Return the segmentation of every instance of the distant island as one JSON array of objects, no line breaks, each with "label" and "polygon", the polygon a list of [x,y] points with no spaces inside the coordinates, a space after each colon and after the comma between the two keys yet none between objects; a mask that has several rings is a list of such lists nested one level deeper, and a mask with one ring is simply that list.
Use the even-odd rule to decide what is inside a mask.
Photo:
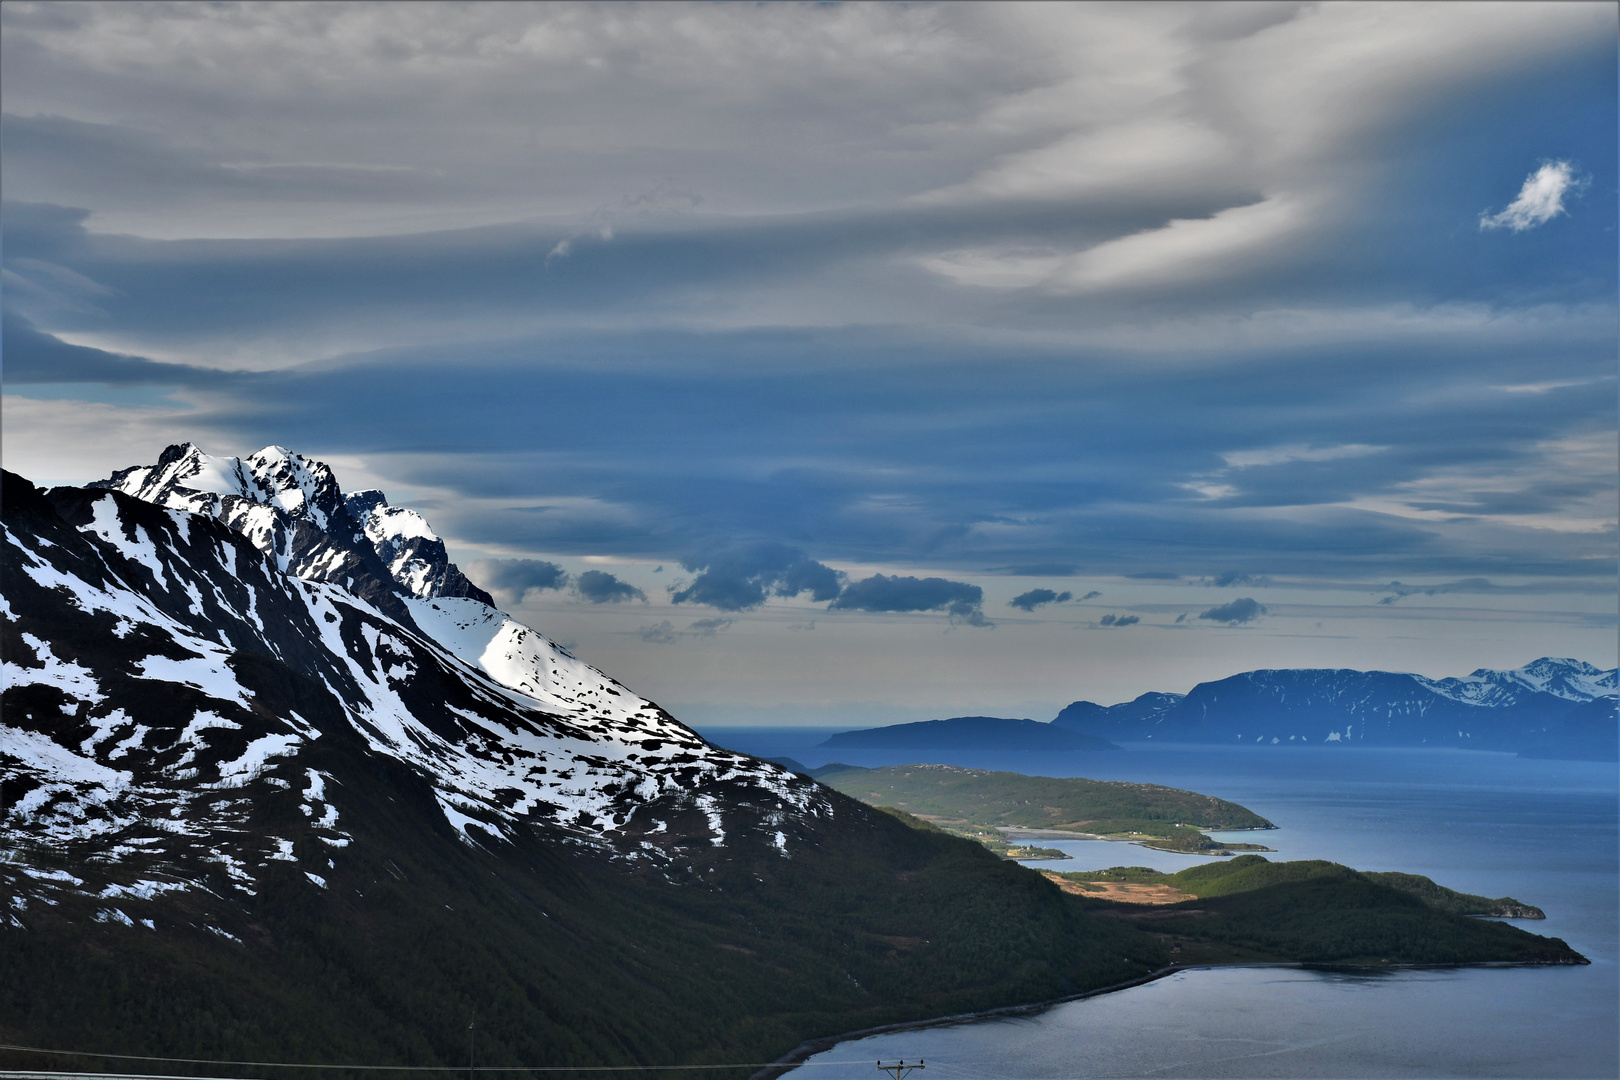
[{"label": "distant island", "polygon": [[981,716],[965,716],[841,732],[833,735],[819,745],[823,747],[858,750],[906,750],[920,753],[1006,751],[1115,751],[1121,748],[1103,737],[1029,719],[1015,719]]},{"label": "distant island", "polygon": [[996,848],[1011,847],[1011,841],[1063,835],[1128,841],[1168,851],[1215,854],[1271,850],[1258,844],[1222,844],[1205,835],[1203,830],[1266,830],[1276,826],[1238,804],[1203,794],[1149,784],[1048,777],[929,764],[868,769],[835,763],[809,772],[822,783],[873,806],[891,807]]}]

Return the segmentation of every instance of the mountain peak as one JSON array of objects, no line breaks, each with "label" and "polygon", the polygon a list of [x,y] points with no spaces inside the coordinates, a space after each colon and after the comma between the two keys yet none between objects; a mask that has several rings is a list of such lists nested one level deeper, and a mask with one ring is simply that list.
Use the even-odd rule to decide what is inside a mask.
[{"label": "mountain peak", "polygon": [[345,495],[331,466],[274,443],[242,458],[210,456],[190,441],[166,447],[155,465],[129,467],[90,487],[117,490],[159,506],[214,517],[243,535],[264,553],[277,559],[279,568],[302,578],[339,584],[407,622],[410,616],[388,598],[388,593],[416,597],[467,596],[492,605],[492,597],[471,583],[450,560],[443,542],[416,511],[389,506],[382,492],[372,489]]}]

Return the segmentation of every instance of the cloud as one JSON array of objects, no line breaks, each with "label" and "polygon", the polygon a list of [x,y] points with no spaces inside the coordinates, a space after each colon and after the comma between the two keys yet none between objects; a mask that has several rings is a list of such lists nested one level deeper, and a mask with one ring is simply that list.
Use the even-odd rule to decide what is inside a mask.
[{"label": "cloud", "polygon": [[1102,593],[1096,590],[1090,590],[1079,598],[1081,602],[1100,597]]},{"label": "cloud", "polygon": [[699,636],[712,637],[733,624],[736,620],[729,618],[717,617],[695,620],[689,623],[688,630]]},{"label": "cloud", "polygon": [[682,567],[699,575],[685,586],[673,586],[668,590],[673,603],[693,602],[715,607],[725,611],[743,611],[763,605],[768,595],[792,597],[808,591],[814,601],[834,600],[839,594],[842,576],[838,571],[810,558],[801,549],[778,543],[759,543],[754,545],[683,558]]},{"label": "cloud", "polygon": [[1140,623],[1140,617],[1133,615],[1120,615],[1108,614],[1101,618],[1100,625],[1114,627],[1125,627]]},{"label": "cloud", "polygon": [[1233,571],[1229,571],[1218,574],[1208,582],[1215,587],[1229,587],[1233,585],[1246,584],[1261,586],[1269,585],[1271,581],[1268,577]]},{"label": "cloud", "polygon": [[480,585],[505,603],[521,604],[529,592],[560,589],[567,586],[570,577],[562,567],[547,561],[527,559],[508,559],[504,560],[480,560],[469,563],[467,569],[471,577]]},{"label": "cloud", "polygon": [[1422,595],[1431,596],[1454,593],[1480,593],[1502,591],[1489,580],[1482,577],[1475,577],[1455,581],[1427,586],[1406,585],[1398,581],[1392,581],[1386,588],[1392,594],[1381,599],[1379,603],[1385,605],[1395,604],[1399,599],[1412,595]]},{"label": "cloud", "polygon": [[1144,571],[1126,574],[1126,578],[1141,580],[1180,580],[1180,574],[1167,571]]},{"label": "cloud", "polygon": [[849,583],[828,607],[833,610],[858,610],[874,612],[906,612],[946,610],[952,618],[974,626],[989,628],[994,626],[982,614],[983,591],[979,586],[937,577],[920,578],[907,576],[877,574],[868,578]]},{"label": "cloud", "polygon": [[632,599],[646,601],[644,591],[616,578],[613,574],[597,570],[588,570],[578,575],[575,581],[575,587],[581,597],[594,604],[617,603]]},{"label": "cloud", "polygon": [[637,632],[642,641],[654,644],[674,644],[681,636],[680,632],[674,630],[673,624],[668,620],[664,620],[657,624],[645,625]]},{"label": "cloud", "polygon": [[1266,613],[1266,608],[1251,598],[1239,598],[1228,603],[1211,608],[1197,615],[1198,619],[1235,624],[1248,623]]},{"label": "cloud", "polygon": [[676,643],[683,638],[712,638],[733,624],[735,620],[728,618],[719,617],[693,620],[686,630],[676,630],[671,620],[663,620],[656,624],[643,625],[636,633],[642,641],[652,644],[668,645]]},{"label": "cloud", "polygon": [[[1559,245],[1483,244],[1467,224],[1550,146],[1612,183],[1612,12],[1593,5],[1278,6],[1252,18],[1237,7],[722,5],[637,8],[613,29],[551,6],[472,5],[449,20],[433,8],[321,7],[227,6],[198,21],[162,5],[56,5],[67,31],[6,5],[8,195],[79,205],[6,208],[6,298],[58,352],[47,359],[7,325],[6,393],[86,393],[105,385],[183,386],[189,398],[148,453],[97,462],[90,480],[186,437],[242,448],[278,442],[376,465],[379,483],[435,489],[441,530],[490,549],[661,559],[729,550],[739,537],[799,545],[832,565],[893,566],[954,578],[977,566],[1061,581],[1079,559],[1098,578],[1174,563],[1191,579],[1260,564],[1279,576],[1438,581],[1520,567],[1526,575],[1588,576],[1611,545],[1613,451],[1573,472],[1540,447],[1613,429],[1612,393],[1483,393],[1480,387],[1573,385],[1613,375],[1613,207],[1595,199]],[[1274,269],[1097,302],[971,290],[895,267],[931,251],[1094,253],[1124,273],[1130,246],[1190,260],[1185,241],[1243,224],[1236,210],[1295,193],[1314,217]],[[82,432],[31,406],[6,412],[7,461],[82,459]],[[778,584],[703,561],[676,592],[716,613],[768,602]],[[804,166],[850,144],[873,148],[834,172]],[[642,198],[665,175],[692,197]],[[835,41],[897,59],[857,65]],[[1220,498],[1189,499],[1198,482],[1225,485]],[[969,180],[947,204],[918,196]],[[319,72],[347,72],[339,95]]]},{"label": "cloud", "polygon": [[1514,232],[1521,232],[1540,225],[1565,212],[1564,198],[1578,193],[1589,182],[1587,178],[1577,176],[1573,165],[1566,160],[1547,161],[1526,178],[1516,199],[1497,214],[1482,213],[1479,220],[1480,230],[1507,228]]},{"label": "cloud", "polygon": [[1063,603],[1072,599],[1072,593],[1067,591],[1059,593],[1045,588],[1037,588],[1023,593],[1009,601],[1008,606],[1019,608],[1028,612],[1032,612],[1039,606],[1052,603]]},{"label": "cloud", "polygon": [[[5,381],[9,384],[68,383],[98,383],[112,386],[157,385],[203,388],[247,387],[255,381],[251,375],[225,372],[213,368],[163,362],[69,343],[53,335],[42,333],[26,318],[8,308],[0,322],[0,337],[4,342]],[[9,269],[17,260],[9,261],[4,283],[10,300],[25,282]]]},{"label": "cloud", "polygon": [[1178,624],[1184,623],[1187,617],[1187,613],[1182,613],[1177,616],[1177,618],[1173,621]]}]

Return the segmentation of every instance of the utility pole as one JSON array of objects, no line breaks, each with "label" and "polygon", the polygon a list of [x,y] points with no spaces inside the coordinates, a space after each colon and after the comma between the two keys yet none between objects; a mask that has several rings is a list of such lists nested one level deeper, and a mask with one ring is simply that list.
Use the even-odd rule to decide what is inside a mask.
[{"label": "utility pole", "polygon": [[468,1026],[469,1036],[469,1080],[475,1080],[475,1036],[476,1010],[474,1010]]},{"label": "utility pole", "polygon": [[896,1080],[903,1080],[910,1072],[925,1068],[924,1060],[920,1059],[914,1064],[907,1064],[903,1059],[896,1063],[888,1064],[878,1061],[876,1067],[881,1071],[888,1073]]}]

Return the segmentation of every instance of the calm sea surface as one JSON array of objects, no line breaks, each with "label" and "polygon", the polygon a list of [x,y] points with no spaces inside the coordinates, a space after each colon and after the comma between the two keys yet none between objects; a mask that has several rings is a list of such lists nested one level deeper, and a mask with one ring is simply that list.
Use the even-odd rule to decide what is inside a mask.
[{"label": "calm sea surface", "polygon": [[[1620,770],[1612,763],[1536,761],[1476,752],[1263,747],[1203,748],[1133,747],[1112,753],[943,755],[943,763],[1044,775],[1151,782],[1195,790],[1239,802],[1281,826],[1275,831],[1226,835],[1276,848],[1275,860],[1323,858],[1362,869],[1416,872],[1463,892],[1517,898],[1545,909],[1547,921],[1517,923],[1532,932],[1560,937],[1594,962],[1581,968],[1472,969],[1356,974],[1271,968],[1191,970],[1137,988],[1051,1008],[1039,1014],[887,1035],[841,1044],[794,1074],[815,1080],[874,1076],[876,1059],[927,1059],[926,1078],[1213,1077],[1620,1077]],[[703,732],[713,742],[763,756],[789,756],[811,767],[833,760],[868,766],[911,763],[917,755],[840,752],[835,758],[815,746],[829,732],[810,729],[717,728]],[[1169,871],[1208,860],[1102,841],[1042,840],[1074,857],[1048,866],[1070,871],[1139,864]]]}]

